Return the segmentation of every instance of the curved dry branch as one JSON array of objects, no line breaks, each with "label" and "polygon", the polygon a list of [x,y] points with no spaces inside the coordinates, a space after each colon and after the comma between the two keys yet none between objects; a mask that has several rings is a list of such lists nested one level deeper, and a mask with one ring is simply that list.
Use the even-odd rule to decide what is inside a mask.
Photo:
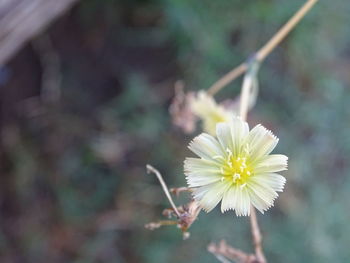
[{"label": "curved dry branch", "polygon": [[[257,61],[261,63],[292,30],[308,12],[314,5],[318,0],[308,0],[289,20],[265,45],[260,48],[256,54]],[[212,95],[216,94],[219,91],[235,79],[244,73],[248,68],[247,63],[242,63],[226,74],[217,81],[208,89],[208,93]]]}]

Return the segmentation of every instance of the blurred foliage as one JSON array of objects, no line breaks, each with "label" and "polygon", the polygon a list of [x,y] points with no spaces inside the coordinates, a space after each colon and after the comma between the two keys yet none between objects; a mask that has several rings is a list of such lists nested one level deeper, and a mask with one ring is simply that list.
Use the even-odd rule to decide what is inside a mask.
[{"label": "blurred foliage", "polygon": [[[43,34],[49,36],[60,59],[62,80],[60,102],[53,104],[42,100],[40,76],[45,68],[39,63],[41,54],[30,43],[4,68],[10,77],[1,86],[1,166],[0,201],[1,207],[0,262],[146,262],[217,262],[206,250],[207,243],[225,238],[232,245],[247,250],[252,249],[247,218],[237,218],[231,213],[221,214],[216,210],[208,215],[203,212],[191,228],[191,239],[182,242],[180,230],[169,226],[152,232],[143,229],[144,224],[161,218],[161,212],[168,204],[155,177],[145,174],[145,164],[150,163],[160,170],[171,187],[185,185],[182,169],[183,159],[190,154],[186,147],[191,138],[172,127],[168,109],[173,93],[173,83],[182,78],[189,90],[206,89],[223,74],[244,60],[266,42],[304,1],[182,0],[85,0],[68,14],[52,25]],[[349,59],[350,29],[347,23],[350,5],[346,0],[320,1],[301,23],[267,59],[260,72],[260,92],[257,105],[248,118],[251,125],[260,122],[272,129],[281,138],[277,151],[288,155],[290,159],[286,190],[277,201],[276,206],[259,219],[264,237],[264,248],[270,262],[349,262],[350,229],[347,225],[350,215],[348,197],[350,190],[350,148],[349,129],[350,110],[346,107],[349,100]],[[218,99],[231,98],[239,93],[240,79],[218,94]],[[187,198],[175,199],[179,204]]]}]

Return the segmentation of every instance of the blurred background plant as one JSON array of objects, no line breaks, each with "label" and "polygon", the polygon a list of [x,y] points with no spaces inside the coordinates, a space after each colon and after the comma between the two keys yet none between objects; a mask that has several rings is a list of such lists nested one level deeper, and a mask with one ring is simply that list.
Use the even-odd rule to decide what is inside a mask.
[{"label": "blurred background plant", "polygon": [[[179,231],[172,227],[150,232],[143,227],[145,223],[155,220],[168,204],[156,179],[146,175],[145,164],[150,163],[159,169],[170,187],[185,185],[182,164],[189,152],[185,147],[191,138],[172,126],[168,109],[174,93],[174,81],[182,79],[187,90],[206,89],[223,74],[246,59],[251,53],[264,44],[304,1],[260,1],[224,0],[220,1],[170,0],[86,0],[80,2],[23,47],[0,71],[1,139],[0,158],[0,262],[7,262],[216,262],[215,258],[206,251],[207,243],[224,238],[235,246],[249,251],[251,246],[249,226],[244,218],[237,218],[229,213],[219,216],[219,210],[209,214],[201,213],[198,220],[191,228],[191,238],[184,242]],[[272,130],[281,138],[277,151],[290,157],[286,189],[266,216],[258,216],[264,237],[264,250],[270,262],[348,262],[350,237],[349,218],[350,166],[349,111],[347,105],[350,98],[349,85],[350,29],[347,24],[350,5],[346,0],[321,1],[265,62],[259,73],[260,92],[255,109],[248,118],[251,127],[259,121]],[[56,100],[47,99],[44,72],[51,72],[56,85]],[[241,88],[239,80],[219,93],[217,99],[235,98]]]}]

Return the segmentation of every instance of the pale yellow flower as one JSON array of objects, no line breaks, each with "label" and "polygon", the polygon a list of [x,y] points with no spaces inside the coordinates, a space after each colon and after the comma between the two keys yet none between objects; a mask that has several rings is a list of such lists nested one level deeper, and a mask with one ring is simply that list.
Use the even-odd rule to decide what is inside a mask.
[{"label": "pale yellow flower", "polygon": [[217,104],[212,96],[208,95],[205,91],[200,91],[197,95],[191,102],[190,106],[193,113],[201,119],[203,123],[203,130],[211,135],[215,135],[216,124],[222,122],[226,122],[230,120],[234,114],[233,112],[226,109],[222,106]]},{"label": "pale yellow flower", "polygon": [[250,131],[247,123],[236,117],[225,123],[219,123],[216,127],[216,138],[208,134],[203,133],[192,140],[189,146],[190,150],[201,158],[186,158],[184,168],[188,185],[194,189],[193,197],[205,211],[210,212],[221,200],[221,211],[234,210],[237,216],[245,216],[250,215],[250,209],[251,205],[263,213],[274,204],[274,201],[278,196],[277,192],[282,192],[286,181],[284,177],[276,173],[287,169],[287,156],[278,154],[270,154],[277,144],[279,140],[272,133],[261,125],[257,125]]}]

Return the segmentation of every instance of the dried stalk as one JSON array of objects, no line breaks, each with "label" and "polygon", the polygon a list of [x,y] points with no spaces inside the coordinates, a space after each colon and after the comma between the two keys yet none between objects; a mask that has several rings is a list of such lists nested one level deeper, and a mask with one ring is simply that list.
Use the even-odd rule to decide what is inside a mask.
[{"label": "dried stalk", "polygon": [[[261,63],[290,32],[300,21],[308,12],[314,5],[318,0],[308,0],[290,19],[262,48],[260,48],[256,54],[256,59]],[[243,63],[238,66],[226,74],[217,81],[208,89],[208,93],[212,95],[216,94],[219,91],[235,79],[244,73],[248,68],[248,63]]]},{"label": "dried stalk", "polygon": [[179,187],[177,188],[172,188],[171,187],[170,192],[173,194],[177,196],[179,196],[180,193],[185,192],[191,192],[189,193],[193,192],[193,189],[188,187]]},{"label": "dried stalk", "polygon": [[221,259],[225,258],[228,259],[233,260],[239,263],[254,263],[258,262],[256,255],[252,254],[248,254],[241,250],[232,247],[228,245],[227,244],[225,240],[221,240],[219,244],[218,245],[214,243],[209,244],[208,248],[208,251],[215,255],[220,261],[225,262]]},{"label": "dried stalk", "polygon": [[242,63],[223,76],[212,85],[208,90],[208,94],[213,95],[214,95],[223,88],[235,79],[244,73],[247,69],[247,65],[246,63]]},{"label": "dried stalk", "polygon": [[167,197],[174,211],[178,217],[179,219],[181,216],[169,192],[168,188],[159,171],[152,166],[148,164],[146,165],[147,171],[148,173],[152,173],[151,172],[155,174],[159,181],[165,194]]},{"label": "dried stalk", "polygon": [[262,245],[262,237],[258,223],[255,207],[251,207],[251,212],[250,219],[251,229],[254,247],[255,247],[255,255],[259,263],[265,263],[267,262],[263,252]]},{"label": "dried stalk", "polygon": [[162,227],[160,226],[171,225],[176,225],[177,223],[177,221],[171,220],[161,220],[157,222],[151,222],[145,225],[145,228],[151,230],[152,230]]},{"label": "dried stalk", "polygon": [[[188,230],[195,220],[197,219],[201,209],[198,202],[191,199],[191,201],[186,204],[176,207],[175,203],[174,203],[169,191],[167,186],[162,176],[159,171],[150,165],[146,165],[147,171],[148,173],[152,172],[156,175],[161,185],[163,190],[167,197],[170,203],[172,208],[163,210],[163,215],[169,218],[175,216],[178,218],[175,220],[162,220],[155,222],[151,222],[145,225],[145,228],[152,230],[156,229],[162,226],[169,225],[177,225],[178,228],[181,229],[183,235],[183,239],[189,238],[190,234]],[[192,190],[186,187],[182,187],[178,188],[174,188],[170,190],[173,193],[177,195],[182,192],[187,191],[191,192]]]}]

